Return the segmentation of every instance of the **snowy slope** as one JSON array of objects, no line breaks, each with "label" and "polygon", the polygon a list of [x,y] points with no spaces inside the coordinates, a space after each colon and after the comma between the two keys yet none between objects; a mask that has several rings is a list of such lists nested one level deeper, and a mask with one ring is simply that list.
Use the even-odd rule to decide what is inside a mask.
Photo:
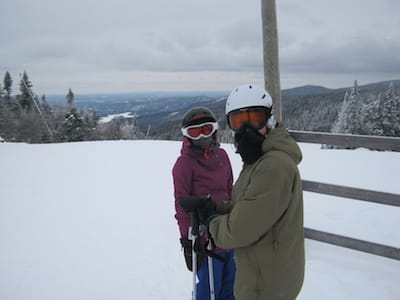
[{"label": "snowy slope", "polygon": [[[0,143],[0,300],[56,300],[71,299],[78,300],[111,299],[115,300],[142,299],[190,299],[191,274],[186,270],[178,239],[178,230],[174,219],[173,192],[171,170],[180,149],[180,143],[168,141],[112,141],[38,145]],[[325,244],[306,240],[307,266],[305,283],[299,299],[400,299],[400,262]],[[400,169],[400,153],[338,150],[320,150],[318,145],[301,144],[304,159],[300,166],[303,179],[353,186],[396,193],[400,193],[398,170]],[[305,226],[400,247],[400,208],[379,205],[309,193],[305,193]],[[231,145],[223,145],[230,155],[236,179],[242,163]]]}]

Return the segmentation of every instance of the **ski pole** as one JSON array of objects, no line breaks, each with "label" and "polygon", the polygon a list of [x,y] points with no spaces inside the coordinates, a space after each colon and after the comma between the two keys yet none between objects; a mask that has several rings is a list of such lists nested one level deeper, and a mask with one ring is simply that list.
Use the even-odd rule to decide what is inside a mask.
[{"label": "ski pole", "polygon": [[[211,300],[215,300],[215,296],[214,281],[213,262],[213,260],[211,256],[208,256],[208,266],[209,276],[210,294],[210,298]],[[212,249],[211,241],[208,241],[208,243],[207,247],[210,252]]]},{"label": "ski pole", "polygon": [[197,269],[197,255],[195,249],[196,244],[198,236],[199,236],[199,222],[198,217],[196,212],[192,212],[191,214],[190,212],[192,227],[188,230],[190,231],[189,233],[192,238],[192,263],[193,281],[192,300],[196,300],[197,296],[197,287],[196,283]]}]

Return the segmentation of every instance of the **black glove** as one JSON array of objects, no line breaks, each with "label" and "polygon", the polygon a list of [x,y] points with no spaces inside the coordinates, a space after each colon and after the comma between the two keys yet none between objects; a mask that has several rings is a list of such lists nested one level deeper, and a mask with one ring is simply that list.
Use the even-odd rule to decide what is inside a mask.
[{"label": "black glove", "polygon": [[[184,253],[184,257],[185,259],[186,265],[189,271],[193,271],[192,262],[192,257],[193,253],[192,248],[192,241],[187,238],[183,237],[180,240]],[[204,259],[205,255],[203,247],[200,242],[200,239],[197,239],[195,243],[195,252],[197,256],[196,258],[197,262],[197,271],[199,270]]]},{"label": "black glove", "polygon": [[216,211],[216,203],[209,197],[202,197],[191,196],[184,198],[180,198],[179,203],[185,212],[191,214],[195,214],[198,218],[201,224],[207,225],[210,217],[217,214]]}]

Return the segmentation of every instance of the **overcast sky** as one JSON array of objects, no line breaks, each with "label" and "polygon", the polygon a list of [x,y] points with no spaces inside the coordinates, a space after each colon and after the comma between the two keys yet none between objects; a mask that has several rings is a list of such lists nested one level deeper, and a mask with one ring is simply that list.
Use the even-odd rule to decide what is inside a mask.
[{"label": "overcast sky", "polygon": [[[263,84],[261,0],[33,0],[0,0],[0,76],[2,85],[5,71],[9,71],[14,81],[13,89],[17,91],[21,73],[26,70],[36,94],[66,94],[70,87],[75,93],[136,92],[149,91],[229,90],[238,85],[250,82]],[[400,79],[400,0],[277,0],[280,67],[282,89],[309,84],[326,86],[331,88],[351,86],[355,79],[360,85],[380,81]]]}]

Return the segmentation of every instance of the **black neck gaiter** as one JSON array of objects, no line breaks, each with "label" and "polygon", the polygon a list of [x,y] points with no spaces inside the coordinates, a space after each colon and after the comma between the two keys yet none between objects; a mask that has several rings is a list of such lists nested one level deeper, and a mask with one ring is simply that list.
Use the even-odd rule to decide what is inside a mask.
[{"label": "black neck gaiter", "polygon": [[265,138],[264,136],[259,133],[257,129],[252,126],[248,124],[245,124],[236,132],[234,138],[237,149],[237,153],[239,153],[244,163],[251,164],[258,160],[263,154],[262,149],[262,144]]}]

